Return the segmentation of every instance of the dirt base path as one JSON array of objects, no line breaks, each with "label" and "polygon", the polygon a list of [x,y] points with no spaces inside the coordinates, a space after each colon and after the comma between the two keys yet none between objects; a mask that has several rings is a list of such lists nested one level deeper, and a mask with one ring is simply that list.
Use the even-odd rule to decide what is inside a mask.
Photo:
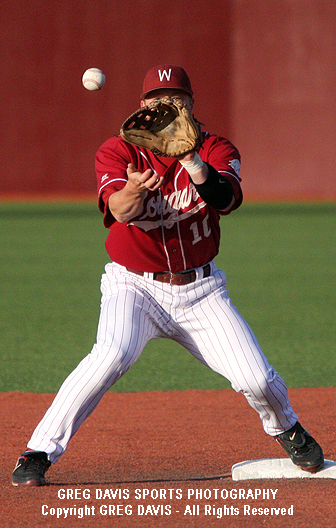
[{"label": "dirt base path", "polygon": [[[51,394],[0,393],[1,419],[0,510],[1,528],[95,527],[189,527],[289,527],[336,528],[335,479],[279,479],[244,481],[231,481],[231,465],[246,460],[287,456],[274,440],[263,433],[259,419],[242,396],[230,390],[210,391],[189,391],[182,392],[108,393],[95,411],[83,425],[58,463],[52,466],[47,474],[48,485],[40,488],[14,488],[9,480],[16,460],[32,431],[53,399]],[[298,414],[302,423],[321,444],[327,459],[336,460],[336,388],[302,389],[289,390],[292,405]]]}]

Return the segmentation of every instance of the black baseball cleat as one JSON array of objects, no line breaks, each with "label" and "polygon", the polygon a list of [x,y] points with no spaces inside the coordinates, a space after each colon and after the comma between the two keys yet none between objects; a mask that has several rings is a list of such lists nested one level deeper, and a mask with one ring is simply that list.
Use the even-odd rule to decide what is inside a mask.
[{"label": "black baseball cleat", "polygon": [[15,486],[40,486],[45,485],[45,472],[47,471],[51,464],[45,452],[35,451],[25,451],[18,459],[12,475],[12,484]]},{"label": "black baseball cleat", "polygon": [[323,468],[324,460],[323,451],[319,445],[300,424],[298,421],[292,428],[276,437],[276,441],[280,444],[290,457],[293,463],[298,466],[303,470],[308,472],[315,473]]}]

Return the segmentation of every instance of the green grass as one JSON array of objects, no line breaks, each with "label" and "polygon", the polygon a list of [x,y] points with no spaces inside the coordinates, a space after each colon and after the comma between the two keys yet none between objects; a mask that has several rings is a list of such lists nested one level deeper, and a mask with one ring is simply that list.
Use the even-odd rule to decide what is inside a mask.
[{"label": "green grass", "polygon": [[323,205],[307,204],[274,205],[249,205],[238,212],[236,226],[233,215],[228,218],[226,231],[230,232],[229,238],[230,242],[227,257],[223,245],[219,262],[228,271],[230,291],[234,301],[252,327],[268,358],[283,376],[289,387],[334,385],[336,380],[335,333],[336,300],[335,296],[336,278],[336,204]]},{"label": "green grass", "polygon": [[[0,203],[1,256],[0,261],[0,289],[1,299],[0,342],[1,352],[0,391],[54,392],[79,361],[90,351],[95,339],[100,299],[100,277],[108,257],[103,246],[107,233],[102,224],[102,218],[95,203],[32,203],[22,204]],[[226,271],[231,299],[252,327],[269,360],[284,378],[289,387],[335,385],[336,373],[335,347],[336,285],[336,204],[244,204],[240,210],[222,219],[222,245],[216,263]],[[206,389],[230,387],[228,382],[199,363],[182,348],[168,339],[149,343],[138,361],[112,390],[119,391]]]}]

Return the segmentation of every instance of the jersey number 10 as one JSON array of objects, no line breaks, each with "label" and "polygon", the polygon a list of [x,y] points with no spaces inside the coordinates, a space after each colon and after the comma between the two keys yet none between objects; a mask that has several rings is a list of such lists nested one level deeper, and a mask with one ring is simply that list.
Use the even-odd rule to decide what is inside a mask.
[{"label": "jersey number 10", "polygon": [[204,237],[209,237],[211,233],[211,228],[210,228],[208,220],[209,220],[209,215],[208,215],[203,219],[202,224],[202,234],[200,233],[200,228],[199,230],[198,222],[194,222],[190,225],[190,229],[193,233],[193,238],[194,236],[192,243],[194,245],[202,240],[202,235],[203,234]]}]

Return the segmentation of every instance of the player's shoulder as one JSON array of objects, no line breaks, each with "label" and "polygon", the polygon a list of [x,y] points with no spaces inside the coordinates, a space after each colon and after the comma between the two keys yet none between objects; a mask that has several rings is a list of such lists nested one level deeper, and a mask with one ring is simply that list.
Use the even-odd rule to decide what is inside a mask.
[{"label": "player's shoulder", "polygon": [[99,150],[109,149],[118,150],[122,150],[128,147],[129,144],[128,144],[122,139],[120,135],[114,135],[110,137],[99,147],[98,151]]},{"label": "player's shoulder", "polygon": [[218,153],[224,154],[227,156],[234,157],[240,160],[240,154],[238,149],[230,140],[225,137],[208,133],[210,132],[203,132],[203,143],[201,148],[205,154],[209,154],[218,151]]},{"label": "player's shoulder", "polygon": [[206,131],[202,132],[203,136],[203,144],[211,146],[220,145],[222,145],[236,148],[231,141],[227,138],[223,136],[215,134],[212,134]]},{"label": "player's shoulder", "polygon": [[114,135],[107,139],[98,149],[96,153],[96,158],[106,158],[119,160],[123,160],[129,162],[135,160],[137,156],[135,147],[129,143],[125,142],[119,135]]}]

